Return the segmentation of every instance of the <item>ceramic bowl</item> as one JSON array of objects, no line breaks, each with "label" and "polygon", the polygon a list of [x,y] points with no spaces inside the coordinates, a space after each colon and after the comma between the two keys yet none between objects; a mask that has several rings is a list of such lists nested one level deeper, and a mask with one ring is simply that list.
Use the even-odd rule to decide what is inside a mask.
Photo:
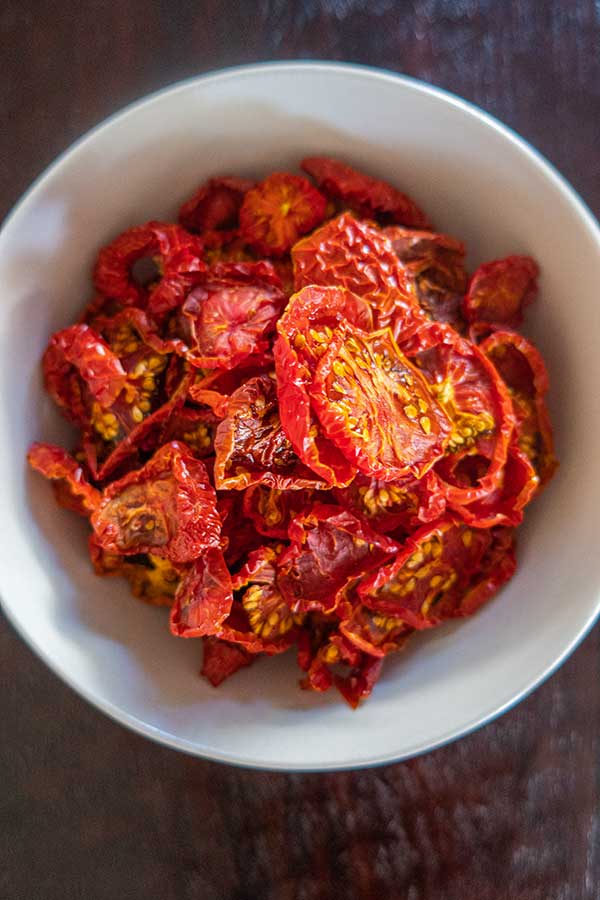
[{"label": "ceramic bowl", "polygon": [[[510,707],[542,681],[564,660],[594,621],[600,605],[600,352],[600,229],[571,187],[540,155],[506,127],[466,102],[419,82],[380,71],[348,65],[287,63],[232,69],[176,85],[127,108],[82,138],[41,176],[10,215],[0,235],[0,445],[3,449],[0,488],[0,584],[5,611],[18,631],[55,672],[95,706],[133,730],[185,752],[234,764],[289,770],[343,769],[394,761],[422,753],[469,732]],[[129,225],[174,215],[179,203],[207,176],[228,172],[254,176],[296,167],[303,155],[335,155],[397,184],[416,198],[440,228],[466,240],[470,265],[514,252],[534,255],[542,269],[540,299],[528,315],[528,330],[547,358],[551,381],[550,404],[562,466],[555,480],[531,508],[520,532],[518,572],[510,584],[473,618],[416,637],[405,652],[389,660],[370,700],[353,713],[333,691],[323,696],[299,690],[294,660],[284,657],[261,661],[215,689],[199,678],[200,642],[176,640],[168,632],[164,611],[135,602],[119,579],[99,579],[91,573],[86,550],[86,524],[55,506],[48,484],[27,469],[24,456],[32,439],[68,441],[68,429],[43,393],[38,362],[51,332],[72,322],[90,295],[90,270],[97,248]]]}]

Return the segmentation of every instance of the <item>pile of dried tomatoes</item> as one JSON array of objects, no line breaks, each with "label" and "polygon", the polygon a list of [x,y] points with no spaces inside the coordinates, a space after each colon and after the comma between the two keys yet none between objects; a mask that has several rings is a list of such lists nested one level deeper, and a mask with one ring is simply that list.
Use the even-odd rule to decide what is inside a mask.
[{"label": "pile of dried tomatoes", "polygon": [[305,687],[324,692],[334,683],[352,707],[369,694],[387,654],[401,647],[412,633],[476,611],[515,571],[514,532],[527,506],[556,468],[546,403],[547,375],[538,350],[515,330],[536,293],[537,265],[528,257],[514,256],[484,264],[469,277],[461,241],[435,232],[415,202],[393,187],[329,158],[307,158],[301,163],[308,177],[278,172],[257,183],[235,177],[212,178],[179,209],[179,224],[152,222],[128,230],[100,251],[94,270],[95,296],[77,323],[53,335],[42,360],[46,389],[81,435],[73,452],[38,442],[28,453],[31,465],[52,481],[58,503],[89,518],[91,559],[97,574],[125,576],[136,598],[170,607],[170,629],[176,637],[203,638],[203,674],[215,685],[262,654],[274,655],[295,647]]}]

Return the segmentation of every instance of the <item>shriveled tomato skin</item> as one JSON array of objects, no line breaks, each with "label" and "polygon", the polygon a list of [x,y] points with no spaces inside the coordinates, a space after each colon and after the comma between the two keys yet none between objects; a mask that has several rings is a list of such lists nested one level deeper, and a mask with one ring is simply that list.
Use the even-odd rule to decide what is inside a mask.
[{"label": "shriveled tomato skin", "polygon": [[470,322],[485,322],[514,327],[521,324],[525,308],[533,302],[537,294],[537,282],[539,270],[536,262],[529,256],[514,255],[487,263],[479,267],[470,280],[463,307],[466,319]]},{"label": "shriveled tomato skin", "polygon": [[287,253],[301,236],[310,231],[322,221],[325,215],[326,201],[323,195],[305,178],[287,173],[274,173],[246,193],[240,211],[240,227],[245,240],[259,253],[269,256],[280,257]]}]

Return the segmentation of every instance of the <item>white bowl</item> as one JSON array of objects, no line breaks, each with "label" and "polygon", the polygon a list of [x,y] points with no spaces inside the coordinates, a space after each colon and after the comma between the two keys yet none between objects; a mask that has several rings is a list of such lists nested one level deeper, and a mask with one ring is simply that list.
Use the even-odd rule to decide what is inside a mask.
[{"label": "white bowl", "polygon": [[[600,230],[592,216],[561,176],[514,133],[464,101],[410,79],[356,66],[286,63],[235,69],[189,81],[133,105],[84,137],[42,175],[10,216],[0,236],[1,469],[0,486],[0,567],[3,604],[14,626],[56,673],[96,706],[130,728],[174,748],[225,762],[277,769],[340,769],[388,762],[416,755],[465,734],[510,707],[557,668],[590,627],[599,611],[600,563],[597,541],[600,526]],[[69,432],[42,391],[38,362],[50,332],[73,321],[90,293],[89,272],[97,248],[121,229],[148,219],[173,216],[179,202],[205,177],[219,173],[262,174],[291,167],[308,154],[336,155],[396,183],[415,197],[440,228],[467,240],[471,264],[513,252],[532,254],[542,266],[541,298],[528,317],[530,331],[548,361],[552,386],[550,400],[562,466],[555,480],[533,507],[521,532],[518,573],[508,587],[472,619],[415,638],[406,652],[388,660],[372,697],[354,713],[333,693],[322,696],[299,691],[294,661],[283,657],[263,661],[215,689],[199,678],[200,643],[170,637],[163,612],[134,601],[119,579],[96,579],[87,560],[85,524],[55,506],[48,484],[26,469],[25,454],[32,439],[64,440]]]}]

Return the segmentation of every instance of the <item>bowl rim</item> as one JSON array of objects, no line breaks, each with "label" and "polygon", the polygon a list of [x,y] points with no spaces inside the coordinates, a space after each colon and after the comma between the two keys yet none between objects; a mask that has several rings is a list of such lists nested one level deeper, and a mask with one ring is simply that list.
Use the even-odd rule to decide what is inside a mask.
[{"label": "bowl rim", "polygon": [[[418,93],[440,99],[494,130],[529,158],[563,196],[600,248],[600,224],[584,200],[562,174],[542,153],[510,127],[476,105],[451,92],[411,76],[369,65],[321,60],[291,60],[245,64],[213,70],[175,82],[134,100],[107,117],[80,136],[54,159],[34,180],[9,211],[0,227],[0,249],[4,234],[27,205],[33,200],[38,189],[47,178],[55,174],[102,131],[135,111],[159,101],[165,96],[184,92],[194,87],[241,77],[246,78],[260,75],[267,69],[276,74],[306,70],[352,76],[380,82],[402,85]],[[433,751],[471,734],[512,709],[556,672],[590,632],[600,615],[600,594],[597,600],[596,607],[556,659],[520,690],[516,695],[466,724],[451,729],[434,742],[426,741],[403,753],[392,753],[358,761],[317,763],[308,765],[280,764],[271,760],[246,759],[197,745],[145,722],[79,684],[75,678],[20,626],[0,592],[0,606],[15,631],[56,676],[93,706],[119,724],[166,747],[200,758],[244,768],[263,771],[312,772],[340,771],[371,768],[404,761]]]}]

